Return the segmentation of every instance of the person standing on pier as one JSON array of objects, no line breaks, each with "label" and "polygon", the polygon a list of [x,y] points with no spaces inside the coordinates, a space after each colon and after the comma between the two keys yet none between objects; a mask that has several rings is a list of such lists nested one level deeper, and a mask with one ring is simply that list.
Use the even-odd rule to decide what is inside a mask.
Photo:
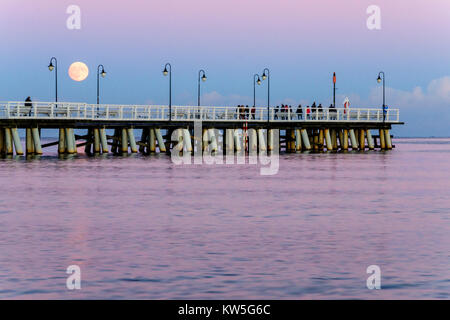
[{"label": "person standing on pier", "polygon": [[251,110],[251,118],[254,119],[255,119],[256,109],[254,105]]},{"label": "person standing on pier", "polygon": [[311,107],[311,115],[312,119],[316,119],[317,117],[317,107],[315,102],[314,101]]},{"label": "person standing on pier", "polygon": [[303,110],[301,104],[299,104],[296,111],[297,115],[297,119],[300,120],[304,119],[303,118]]},{"label": "person standing on pier", "polygon": [[29,116],[31,116],[32,110],[32,101],[30,96],[28,96],[25,101],[25,102],[24,106],[28,108],[29,106]]},{"label": "person standing on pier", "polygon": [[249,119],[249,112],[250,110],[248,105],[246,105],[245,110],[245,119]]},{"label": "person standing on pier", "polygon": [[336,120],[337,118],[337,111],[334,105],[332,104],[330,104],[329,109],[329,115],[331,120]]},{"label": "person standing on pier", "polygon": [[320,119],[323,119],[323,108],[321,104],[321,102],[318,107],[318,110]]}]

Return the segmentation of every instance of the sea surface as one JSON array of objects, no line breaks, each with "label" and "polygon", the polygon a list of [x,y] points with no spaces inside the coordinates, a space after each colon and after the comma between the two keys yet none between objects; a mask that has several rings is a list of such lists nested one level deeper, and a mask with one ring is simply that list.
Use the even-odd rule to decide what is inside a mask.
[{"label": "sea surface", "polygon": [[[334,299],[450,299],[450,139],[394,139],[395,150],[387,152],[378,151],[311,154],[280,154],[278,174],[270,176],[260,175],[260,166],[252,164],[218,165],[175,165],[167,155],[87,157],[81,153],[75,157],[58,158],[54,148],[38,159],[13,158],[0,160],[0,299]],[[78,265],[81,271],[81,289],[70,290],[66,288],[67,267]],[[366,283],[368,277],[367,268],[375,264],[381,269],[381,289],[368,290]]]}]

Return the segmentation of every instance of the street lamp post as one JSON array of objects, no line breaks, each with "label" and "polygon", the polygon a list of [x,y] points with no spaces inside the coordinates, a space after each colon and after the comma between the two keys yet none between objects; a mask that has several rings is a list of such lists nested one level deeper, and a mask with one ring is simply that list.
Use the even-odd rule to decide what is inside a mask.
[{"label": "street lamp post", "polygon": [[[270,70],[267,68],[266,67],[263,71],[262,78],[263,81],[267,79],[268,80],[268,84],[267,103],[267,110],[268,122],[269,124],[270,116]],[[266,73],[267,71],[267,75]]]},{"label": "street lamp post", "polygon": [[[48,68],[50,71],[54,71],[52,70],[55,69],[55,102],[58,102],[58,72],[57,59],[54,57],[52,57],[49,64]],[[55,64],[53,66],[53,60]]]},{"label": "street lamp post", "polygon": [[[386,109],[385,100],[385,73],[382,71],[380,71],[378,75],[377,82],[380,83],[383,81],[383,122],[385,122],[385,107]],[[382,74],[382,78],[381,76]]]},{"label": "street lamp post", "polygon": [[201,81],[200,81],[201,79],[204,83],[207,79],[207,78],[204,70],[202,69],[201,69],[198,74],[198,106],[200,106],[200,85]]},{"label": "street lamp post", "polygon": [[254,89],[254,102],[253,107],[256,108],[256,82],[259,86],[261,83],[261,82],[260,78],[258,74],[254,74],[254,79],[253,83]]},{"label": "street lamp post", "polygon": [[100,73],[103,79],[106,75],[106,71],[105,73],[104,66],[101,64],[99,64],[97,70],[97,114],[99,110],[99,101],[100,103],[99,94],[99,79]]},{"label": "street lamp post", "polygon": [[[169,74],[169,121],[171,121],[171,117],[172,115],[171,111],[172,101],[172,85],[171,74],[172,68],[170,63],[166,63],[166,64],[163,71],[163,75],[166,76]],[[167,67],[169,67],[169,70],[167,70]]]}]

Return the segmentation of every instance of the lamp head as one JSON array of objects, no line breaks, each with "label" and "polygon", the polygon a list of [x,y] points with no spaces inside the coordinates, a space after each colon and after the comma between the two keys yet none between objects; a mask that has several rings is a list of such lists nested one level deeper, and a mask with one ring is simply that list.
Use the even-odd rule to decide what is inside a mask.
[{"label": "lamp head", "polygon": [[105,78],[106,75],[106,71],[105,73],[104,68],[101,73],[102,78]]},{"label": "lamp head", "polygon": [[201,78],[204,83],[207,79],[206,75],[204,73],[202,77],[203,78]]},{"label": "lamp head", "polygon": [[258,76],[257,84],[260,85],[261,83],[261,81],[259,77]]},{"label": "lamp head", "polygon": [[168,75],[168,71],[166,67],[165,67],[163,71],[163,75],[166,76]]},{"label": "lamp head", "polygon": [[54,66],[53,65],[51,61],[48,67],[49,70],[52,71],[54,70]]},{"label": "lamp head", "polygon": [[377,79],[377,82],[380,83],[381,83],[381,79],[382,80],[380,76],[380,74]]},{"label": "lamp head", "polygon": [[267,78],[267,74],[266,76],[265,72],[263,72],[262,79],[262,80],[266,80]]}]

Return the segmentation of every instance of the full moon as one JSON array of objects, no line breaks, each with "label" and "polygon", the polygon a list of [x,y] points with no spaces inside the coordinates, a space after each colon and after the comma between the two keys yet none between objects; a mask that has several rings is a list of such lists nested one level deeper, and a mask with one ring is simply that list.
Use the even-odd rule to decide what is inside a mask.
[{"label": "full moon", "polygon": [[82,62],[75,62],[70,65],[70,66],[68,70],[69,75],[72,80],[80,82],[86,79],[89,73],[89,70],[86,64]]}]

